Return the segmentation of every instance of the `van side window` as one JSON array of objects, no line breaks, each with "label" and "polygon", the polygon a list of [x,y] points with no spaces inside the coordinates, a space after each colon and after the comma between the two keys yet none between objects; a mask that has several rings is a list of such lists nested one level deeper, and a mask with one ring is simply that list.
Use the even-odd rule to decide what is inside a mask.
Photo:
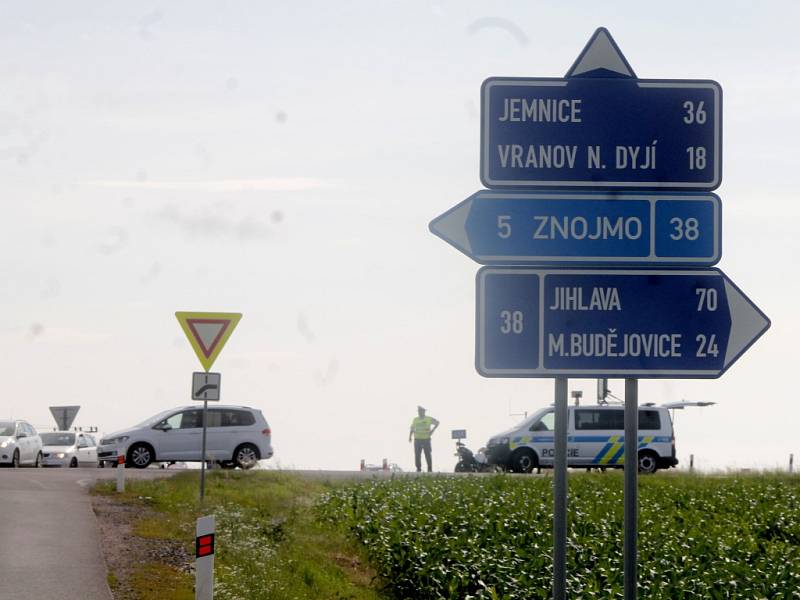
[{"label": "van side window", "polygon": [[661,427],[659,411],[650,410],[639,410],[638,426],[639,430],[659,430]]},{"label": "van side window", "polygon": [[624,415],[623,410],[609,409],[580,409],[575,411],[575,430],[619,430],[624,429]]},{"label": "van side window", "polygon": [[203,426],[202,422],[203,414],[202,410],[189,410],[182,413],[183,416],[180,425],[180,429],[189,429],[200,428]]},{"label": "van side window", "polygon": [[234,410],[223,410],[222,413],[222,419],[221,426],[226,427],[237,427],[253,425],[255,423],[255,419],[253,415],[250,411]]},{"label": "van side window", "polygon": [[223,411],[219,410],[209,410],[207,414],[208,414],[208,418],[207,427],[220,427],[222,424],[222,419]]},{"label": "van side window", "polygon": [[529,428],[529,431],[554,431],[554,412],[549,412],[544,415]]}]

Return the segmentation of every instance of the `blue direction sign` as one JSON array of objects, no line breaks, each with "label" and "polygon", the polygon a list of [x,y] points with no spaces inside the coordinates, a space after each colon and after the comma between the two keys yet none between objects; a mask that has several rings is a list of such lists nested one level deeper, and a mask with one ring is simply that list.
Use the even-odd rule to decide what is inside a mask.
[{"label": "blue direction sign", "polygon": [[770,326],[770,320],[719,270],[544,270],[484,267],[477,274],[477,310],[476,367],[480,374],[490,377],[556,377],[717,378],[732,365]]},{"label": "blue direction sign", "polygon": [[721,206],[719,198],[711,193],[605,192],[526,192],[481,190],[432,221],[429,228],[432,232],[481,264],[511,264],[621,266],[641,265],[711,266],[719,260],[721,252]]},{"label": "blue direction sign", "polygon": [[601,28],[593,36],[565,78],[489,78],[483,84],[481,94],[481,181],[488,187],[531,187],[656,188],[678,190],[713,190],[721,184],[722,89],[718,83],[708,80],[638,79],[607,31]]}]

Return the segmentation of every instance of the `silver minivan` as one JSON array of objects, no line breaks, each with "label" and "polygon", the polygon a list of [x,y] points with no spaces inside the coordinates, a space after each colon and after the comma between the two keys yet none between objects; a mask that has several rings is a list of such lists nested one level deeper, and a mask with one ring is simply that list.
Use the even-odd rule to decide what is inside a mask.
[{"label": "silver minivan", "polygon": [[[128,467],[145,468],[155,462],[202,462],[203,409],[194,404],[168,410],[153,416],[133,427],[103,436],[97,449],[98,461],[116,464],[121,455]],[[260,410],[244,406],[214,406],[208,408],[206,460],[218,463],[224,468],[253,468],[260,460],[271,458],[273,454],[271,443],[271,429]]]}]

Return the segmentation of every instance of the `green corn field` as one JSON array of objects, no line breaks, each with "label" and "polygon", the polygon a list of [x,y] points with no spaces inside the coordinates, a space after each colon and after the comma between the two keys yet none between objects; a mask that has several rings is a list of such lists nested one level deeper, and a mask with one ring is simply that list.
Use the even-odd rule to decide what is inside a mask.
[{"label": "green corn field", "polygon": [[[393,597],[419,599],[484,599],[525,600],[550,597],[552,569],[552,479],[545,477],[499,475],[487,477],[423,477],[373,481],[333,489],[322,496],[317,505],[318,516],[342,527],[365,547],[369,557]],[[639,596],[646,600],[800,598],[800,478],[780,475],[700,476],[660,474],[639,479]],[[570,598],[623,598],[622,545],[623,510],[622,473],[572,474],[569,480],[568,587]]]}]

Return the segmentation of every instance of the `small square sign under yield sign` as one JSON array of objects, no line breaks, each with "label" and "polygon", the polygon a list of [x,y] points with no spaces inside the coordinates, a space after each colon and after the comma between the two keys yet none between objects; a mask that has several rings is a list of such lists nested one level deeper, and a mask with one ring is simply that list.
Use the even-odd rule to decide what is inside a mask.
[{"label": "small square sign under yield sign", "polygon": [[199,372],[194,372],[192,379],[192,393],[191,395],[193,400],[210,401],[220,401],[221,373]]}]

